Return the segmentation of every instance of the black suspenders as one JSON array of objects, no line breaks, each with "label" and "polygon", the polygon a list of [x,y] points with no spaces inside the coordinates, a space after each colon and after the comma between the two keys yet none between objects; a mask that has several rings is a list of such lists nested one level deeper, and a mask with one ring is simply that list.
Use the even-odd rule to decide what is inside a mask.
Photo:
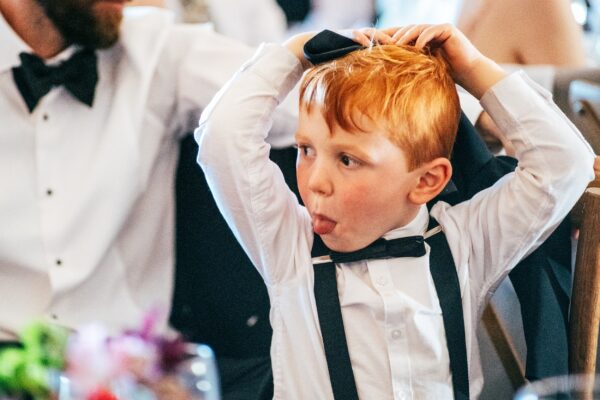
[{"label": "black suspenders", "polygon": [[314,265],[314,293],[327,363],[330,380],[335,400],[358,400],[358,396],[347,344],[337,289],[335,263],[329,262],[324,264]]},{"label": "black suspenders", "polygon": [[443,322],[448,348],[454,395],[455,400],[469,400],[469,392],[468,365],[465,338],[465,329],[460,287],[456,267],[445,236],[442,231],[425,240],[430,245],[430,269],[442,311]]},{"label": "black suspenders", "polygon": [[[469,400],[468,366],[465,339],[464,320],[459,282],[453,259],[444,234],[440,232],[425,240],[430,245],[430,269],[442,311],[443,320],[446,337],[452,375],[454,398],[458,400]],[[358,400],[358,396],[347,346],[337,287],[335,263],[314,264],[314,292],[320,325],[331,384],[335,400]],[[322,255],[323,245],[319,237],[315,235],[315,244],[313,248],[313,255]]]}]

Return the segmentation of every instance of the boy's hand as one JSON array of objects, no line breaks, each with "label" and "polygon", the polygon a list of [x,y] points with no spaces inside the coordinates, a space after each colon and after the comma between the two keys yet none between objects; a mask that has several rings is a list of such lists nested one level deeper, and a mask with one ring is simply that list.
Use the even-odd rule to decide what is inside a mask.
[{"label": "boy's hand", "polygon": [[[338,34],[345,36],[366,47],[368,47],[375,43],[376,44],[393,44],[394,42],[390,34],[383,30],[378,30],[374,28],[362,28],[364,29],[352,30],[347,30],[337,31]],[[318,33],[316,32],[308,32],[295,35],[283,43],[301,62],[303,67],[305,70],[311,67],[313,65],[304,57],[304,45]]]},{"label": "boy's hand", "polygon": [[[465,36],[457,28],[450,24],[440,25],[411,25],[398,29],[393,33],[392,38],[396,44],[405,45],[412,44],[419,49],[429,46],[433,48],[439,48],[450,67],[454,80],[479,100],[488,89],[504,77],[506,73],[495,62],[481,54]],[[394,31],[388,29],[388,34]]]},{"label": "boy's hand", "polygon": [[379,30],[375,28],[363,28],[350,31],[343,31],[339,32],[339,33],[348,37],[365,47],[369,47],[375,44],[395,44],[391,34],[397,30],[395,29],[391,30],[389,29]]},{"label": "boy's hand", "polygon": [[304,47],[305,43],[315,36],[317,32],[308,32],[295,35],[291,37],[282,44],[289,49],[300,61],[305,71],[312,66],[310,62],[305,58],[304,53]]}]

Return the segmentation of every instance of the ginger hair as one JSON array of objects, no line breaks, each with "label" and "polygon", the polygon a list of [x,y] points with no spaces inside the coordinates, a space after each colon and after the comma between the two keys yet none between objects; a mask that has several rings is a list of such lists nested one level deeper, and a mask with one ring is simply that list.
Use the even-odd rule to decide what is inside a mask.
[{"label": "ginger hair", "polygon": [[347,131],[368,133],[373,126],[365,126],[364,116],[378,129],[382,129],[391,141],[405,152],[408,162],[408,169],[412,170],[438,157],[450,158],[460,115],[460,106],[454,81],[450,75],[448,66],[442,56],[427,49],[420,51],[411,46],[381,45],[353,52],[341,58],[314,67],[307,71],[300,88],[300,107],[310,113],[314,106],[319,107],[331,131],[337,126]]}]

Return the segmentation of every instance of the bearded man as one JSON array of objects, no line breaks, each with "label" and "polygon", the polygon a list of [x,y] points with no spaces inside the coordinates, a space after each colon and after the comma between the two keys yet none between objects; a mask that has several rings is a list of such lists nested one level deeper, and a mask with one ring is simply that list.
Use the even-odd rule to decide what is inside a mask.
[{"label": "bearded man", "polygon": [[[131,13],[124,11],[125,0],[0,0],[0,156],[0,291],[3,305],[0,309],[0,342],[14,341],[24,325],[34,319],[44,319],[75,329],[92,321],[102,323],[111,333],[137,325],[151,308],[160,307],[163,312],[158,327],[166,329],[173,284],[174,246],[174,178],[180,138],[196,127],[200,113],[218,89],[253,51],[200,26],[174,24],[170,12],[158,10]],[[289,145],[293,139],[295,106],[291,101],[274,127],[271,143],[277,146]]]}]

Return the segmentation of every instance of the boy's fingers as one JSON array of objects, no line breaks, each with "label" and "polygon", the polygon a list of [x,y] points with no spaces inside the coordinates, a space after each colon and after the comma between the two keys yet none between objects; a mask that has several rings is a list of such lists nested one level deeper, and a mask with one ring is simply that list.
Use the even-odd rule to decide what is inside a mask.
[{"label": "boy's fingers", "polygon": [[364,28],[362,29],[353,31],[356,41],[362,45],[367,47],[373,44],[394,44],[390,35],[382,31],[378,30],[374,28]]},{"label": "boy's fingers", "polygon": [[392,36],[392,40],[397,44],[399,44],[398,42],[404,35],[404,34],[415,26],[416,25],[412,24],[410,25],[409,25],[402,27],[395,32]]},{"label": "boy's fingers", "polygon": [[442,43],[449,37],[449,33],[445,26],[431,26],[423,30],[416,41],[415,46],[417,49],[421,49],[425,47],[428,43],[433,43],[437,44]]},{"label": "boy's fingers", "polygon": [[388,34],[382,31],[377,30],[375,33],[375,39],[377,43],[384,44],[393,44],[393,42],[392,37]]},{"label": "boy's fingers", "polygon": [[363,46],[368,47],[369,47],[371,43],[369,38],[362,32],[358,30],[354,30],[353,33],[354,40]]},{"label": "boy's fingers", "polygon": [[393,43],[391,37],[386,33],[380,30],[378,30],[374,28],[366,28],[362,30],[361,31],[370,39],[370,43],[389,44]]},{"label": "boy's fingers", "polygon": [[424,30],[432,25],[415,25],[406,31],[395,43],[401,45],[406,45],[416,41],[422,34]]},{"label": "boy's fingers", "polygon": [[397,32],[403,28],[404,27],[393,27],[389,28],[385,28],[380,31],[388,35],[393,39],[393,38]]}]

